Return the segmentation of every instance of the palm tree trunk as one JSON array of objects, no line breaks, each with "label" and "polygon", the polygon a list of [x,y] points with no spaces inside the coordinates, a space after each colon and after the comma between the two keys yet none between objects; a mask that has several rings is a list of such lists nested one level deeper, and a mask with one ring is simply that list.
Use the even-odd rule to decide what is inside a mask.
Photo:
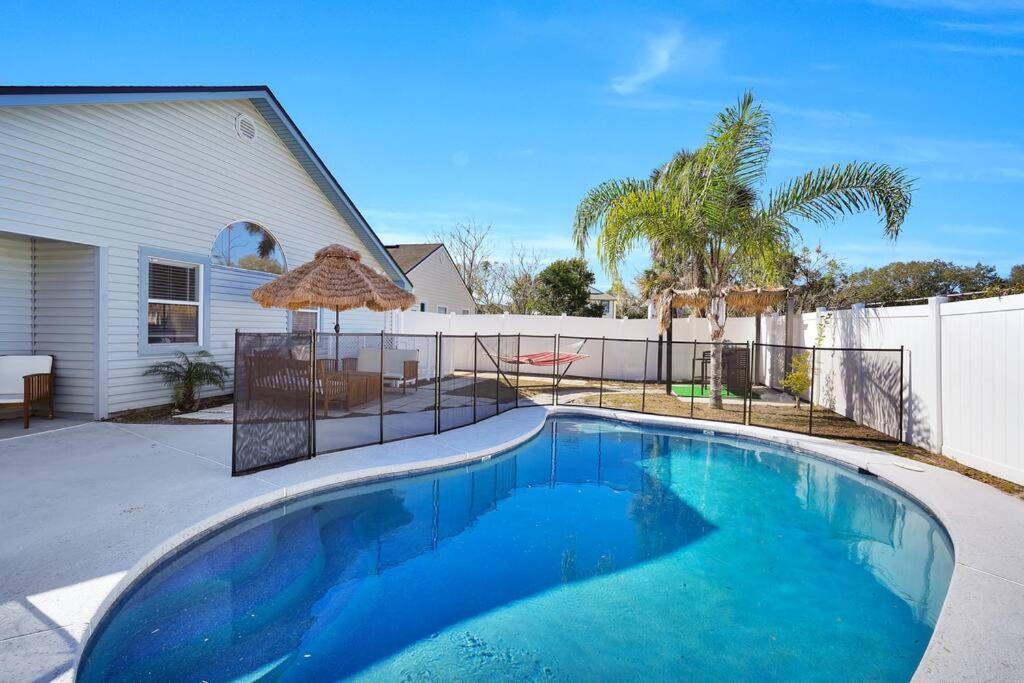
[{"label": "palm tree trunk", "polygon": [[710,370],[710,403],[712,407],[720,410],[723,406],[722,395],[723,347],[721,343],[724,338],[726,309],[725,295],[717,294],[712,297],[709,308],[708,317],[710,336],[712,344]]}]

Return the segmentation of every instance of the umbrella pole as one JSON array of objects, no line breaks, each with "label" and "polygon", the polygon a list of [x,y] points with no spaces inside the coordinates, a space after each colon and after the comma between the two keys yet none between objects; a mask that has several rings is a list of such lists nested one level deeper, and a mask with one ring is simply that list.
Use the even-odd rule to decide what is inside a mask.
[{"label": "umbrella pole", "polygon": [[335,307],[336,317],[334,328],[335,336],[336,364],[335,365],[336,371],[340,371],[340,334],[339,309]]}]

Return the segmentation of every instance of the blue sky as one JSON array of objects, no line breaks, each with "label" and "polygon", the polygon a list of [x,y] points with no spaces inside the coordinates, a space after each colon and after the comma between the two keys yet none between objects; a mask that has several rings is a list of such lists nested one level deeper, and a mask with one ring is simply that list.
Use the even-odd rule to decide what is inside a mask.
[{"label": "blue sky", "polygon": [[[269,84],[385,242],[420,241],[462,219],[493,224],[499,253],[514,242],[559,258],[571,254],[570,227],[575,204],[588,188],[608,178],[646,174],[679,148],[699,146],[712,115],[750,87],[776,117],[776,143],[768,185],[832,161],[871,160],[904,166],[919,184],[903,235],[895,245],[887,244],[874,217],[856,217],[826,230],[804,229],[807,244],[821,244],[854,267],[918,258],[993,263],[1003,272],[1024,260],[1024,223],[1020,203],[1024,182],[1024,0],[911,0],[891,2],[676,2],[660,4],[550,3],[289,3],[205,3],[186,10],[135,3],[7,3],[0,12],[0,82],[7,84]],[[637,253],[625,272],[642,269],[645,255]],[[608,279],[594,263],[600,285]]]}]

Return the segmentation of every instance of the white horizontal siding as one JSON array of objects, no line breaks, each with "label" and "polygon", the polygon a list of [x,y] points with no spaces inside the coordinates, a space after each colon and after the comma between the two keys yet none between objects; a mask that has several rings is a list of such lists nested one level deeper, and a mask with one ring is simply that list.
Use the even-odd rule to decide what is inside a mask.
[{"label": "white horizontal siding", "polygon": [[[108,247],[108,404],[111,412],[169,401],[169,392],[158,380],[142,377],[143,370],[161,357],[139,357],[139,246],[152,247],[208,256],[219,230],[233,221],[244,219],[262,224],[278,239],[291,269],[311,259],[317,249],[334,242],[356,249],[369,265],[380,265],[248,100],[206,101],[0,108],[0,230]],[[285,329],[285,312],[265,312],[242,303],[247,282],[213,272],[209,337],[210,351],[225,359],[235,328]],[[257,121],[258,139],[246,144],[235,135],[234,119],[241,112]],[[353,322],[372,326],[371,317],[353,314]]]},{"label": "white horizontal siding", "polygon": [[[217,361],[232,372],[234,364],[234,345],[235,331],[286,332],[288,325],[288,313],[283,309],[265,309],[252,300],[251,293],[254,288],[271,280],[273,276],[250,271],[214,266],[211,270],[211,322],[208,349]],[[203,395],[213,395],[222,393],[212,389],[204,390]],[[232,383],[228,382],[224,393],[233,391]]]},{"label": "white horizontal siding", "polygon": [[447,252],[444,248],[438,248],[410,271],[407,275],[413,284],[413,290],[418,302],[424,302],[427,306],[426,312],[438,313],[438,306],[445,306],[448,313],[460,313],[467,309],[471,315],[476,313],[476,305],[464,284]]},{"label": "white horizontal siding", "polygon": [[32,333],[33,353],[53,355],[56,380],[55,409],[59,412],[93,415],[96,407],[97,379],[96,352],[97,334],[96,257],[94,247],[43,240],[37,240],[34,246],[34,303]]},{"label": "white horizontal siding", "polygon": [[31,352],[31,308],[32,304],[31,281],[31,241],[23,237],[0,233],[0,354],[26,354]]}]

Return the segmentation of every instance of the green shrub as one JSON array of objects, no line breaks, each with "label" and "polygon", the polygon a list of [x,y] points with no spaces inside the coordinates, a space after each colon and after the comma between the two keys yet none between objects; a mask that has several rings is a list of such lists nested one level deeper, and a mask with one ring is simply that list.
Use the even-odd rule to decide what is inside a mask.
[{"label": "green shrub", "polygon": [[801,402],[801,396],[809,390],[811,385],[811,353],[808,351],[792,356],[790,372],[783,379],[781,383],[782,387],[789,393],[795,396],[796,402],[796,406],[799,410]]},{"label": "green shrub", "polygon": [[205,385],[211,385],[223,389],[227,378],[227,370],[212,359],[212,355],[206,351],[198,351],[192,359],[184,352],[177,352],[178,360],[155,363],[144,372],[144,376],[159,376],[172,387],[174,407],[183,412],[190,412],[198,409],[199,399],[199,389]]}]

